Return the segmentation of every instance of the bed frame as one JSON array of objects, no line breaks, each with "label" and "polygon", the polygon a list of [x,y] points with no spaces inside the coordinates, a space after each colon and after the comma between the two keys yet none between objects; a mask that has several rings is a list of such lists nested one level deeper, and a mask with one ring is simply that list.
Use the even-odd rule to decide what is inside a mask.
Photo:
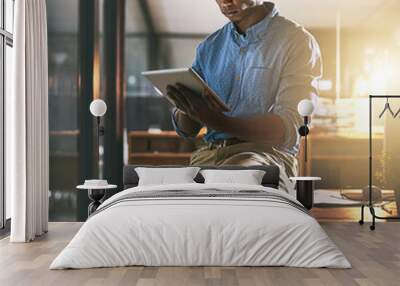
[{"label": "bed frame", "polygon": [[[266,172],[262,180],[262,185],[267,187],[271,187],[277,189],[279,185],[279,168],[276,166],[265,165],[261,166],[251,166],[247,167],[241,166],[198,166],[202,169],[210,169],[233,170],[262,170]],[[124,189],[131,188],[137,186],[139,179],[138,175],[135,170],[136,167],[172,167],[183,167],[185,166],[172,165],[156,166],[134,165],[126,165],[123,169],[123,181]],[[203,183],[204,179],[200,173],[196,176],[195,181],[199,183]]]}]

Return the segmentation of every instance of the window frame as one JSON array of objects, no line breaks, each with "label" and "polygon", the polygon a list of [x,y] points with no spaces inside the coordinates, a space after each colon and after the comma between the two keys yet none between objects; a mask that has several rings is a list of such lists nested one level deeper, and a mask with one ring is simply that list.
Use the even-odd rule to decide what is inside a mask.
[{"label": "window frame", "polygon": [[[0,33],[0,120],[0,188],[0,236],[5,233],[9,231],[10,221],[7,221],[6,214],[6,203],[5,180],[5,120],[5,101],[6,83],[5,79],[6,69],[6,46],[13,48],[13,34],[6,30],[6,17],[5,12],[6,5],[5,0],[0,0],[1,10]],[[14,6],[12,10],[14,14],[13,19],[15,15],[15,0],[11,0]]]}]

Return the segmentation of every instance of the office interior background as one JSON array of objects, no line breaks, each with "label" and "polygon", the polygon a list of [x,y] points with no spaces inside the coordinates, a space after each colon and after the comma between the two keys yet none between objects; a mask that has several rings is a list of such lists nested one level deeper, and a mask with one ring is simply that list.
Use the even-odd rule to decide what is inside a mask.
[{"label": "office interior background", "polygon": [[[74,191],[75,187],[85,179],[97,177],[98,172],[111,183],[122,184],[122,164],[185,164],[198,141],[183,141],[174,133],[170,118],[171,107],[165,99],[156,93],[149,83],[140,75],[144,70],[185,67],[192,64],[196,47],[206,36],[226,23],[214,0],[67,0],[47,0],[49,58],[50,198],[50,221],[73,221],[85,219],[88,195]],[[400,0],[372,0],[332,1],[306,0],[300,1],[276,0],[280,14],[306,27],[315,36],[320,46],[324,65],[323,78],[319,81],[320,97],[316,112],[312,120],[309,173],[323,178],[316,188],[338,190],[360,190],[368,184],[368,94],[400,94],[400,80],[395,77],[400,68]],[[400,165],[398,158],[400,137],[397,131],[399,119],[379,119],[376,115],[373,123],[374,145],[374,184],[389,190],[400,185],[393,173]],[[5,83],[3,97],[9,93],[7,76],[12,65],[7,55],[12,47],[12,22],[11,18],[13,1],[3,0],[0,50],[5,57],[2,78]],[[102,98],[107,102],[108,111],[104,121],[106,131],[102,145],[99,171],[95,161],[94,120],[88,110],[92,98]],[[6,219],[10,217],[9,208],[9,196],[4,189]],[[373,114],[378,115],[386,102],[376,101]],[[400,106],[400,99],[390,101],[396,111]],[[389,211],[396,212],[398,207],[394,203]]]}]

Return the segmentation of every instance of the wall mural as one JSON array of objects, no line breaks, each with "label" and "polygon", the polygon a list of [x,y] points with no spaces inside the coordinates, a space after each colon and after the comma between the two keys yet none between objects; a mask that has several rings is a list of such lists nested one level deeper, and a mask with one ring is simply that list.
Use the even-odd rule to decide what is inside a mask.
[{"label": "wall mural", "polygon": [[[360,217],[359,206],[365,202],[369,184],[368,175],[368,117],[369,111],[368,94],[399,94],[400,87],[395,75],[400,64],[398,20],[387,7],[367,21],[352,21],[363,18],[364,11],[357,12],[353,19],[332,11],[327,13],[327,23],[308,22],[298,18],[285,6],[280,8],[260,1],[246,1],[246,5],[217,2],[208,8],[211,26],[188,28],[183,18],[173,24],[167,16],[162,18],[154,3],[142,8],[140,1],[126,0],[124,44],[120,51],[124,53],[124,97],[122,109],[124,121],[123,134],[124,163],[139,165],[211,165],[215,166],[238,165],[277,165],[281,170],[280,187],[288,192],[294,192],[296,181],[290,177],[303,176],[322,178],[312,183],[315,187],[314,206],[355,207],[353,212],[336,212],[343,218]],[[70,1],[65,18],[69,24],[63,25],[53,19],[61,7],[59,1],[48,1],[49,33],[49,79],[51,180],[51,192],[50,217],[55,220],[75,220],[70,210],[78,208],[76,194],[70,191],[79,183],[79,112],[77,84],[78,72],[78,1]],[[390,109],[380,116],[386,104],[382,101],[373,105],[373,162],[374,194],[380,201],[379,213],[394,215],[398,212],[395,195],[398,185],[392,172],[397,164],[397,135],[394,131],[398,116],[391,118]],[[97,22],[98,68],[100,79],[99,98],[104,98],[104,42],[101,16]],[[305,99],[310,99],[314,110],[306,118],[309,131],[305,150],[305,138],[300,136],[299,128],[305,124],[305,118],[299,113],[298,104]],[[147,71],[171,70],[167,76],[171,81],[162,81],[157,75],[141,74]],[[284,24],[293,20],[305,26],[298,32],[294,26],[282,31]],[[254,25],[241,25],[239,19],[250,14],[254,19]],[[389,101],[394,116],[400,107],[395,100]],[[152,15],[150,26],[143,9],[149,9]],[[98,15],[104,14],[102,1],[98,2]],[[104,151],[102,142],[100,146],[100,169]],[[272,38],[274,34],[286,35],[278,39]],[[66,165],[74,172],[64,173]],[[327,210],[322,216],[334,215]]]}]

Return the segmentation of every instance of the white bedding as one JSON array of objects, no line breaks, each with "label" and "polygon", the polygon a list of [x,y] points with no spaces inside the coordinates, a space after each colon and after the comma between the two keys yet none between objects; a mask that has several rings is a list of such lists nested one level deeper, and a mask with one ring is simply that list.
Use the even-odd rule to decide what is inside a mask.
[{"label": "white bedding", "polygon": [[297,202],[294,198],[280,191],[262,186],[230,184],[192,184],[135,187],[116,194],[99,207],[104,210],[89,218],[69,244],[51,264],[50,269],[104,267],[135,265],[156,266],[245,266],[280,266],[350,268],[350,264],[313,217],[289,204],[265,200],[260,198],[210,197],[155,198],[114,202],[120,198],[145,191],[194,190],[206,192],[210,189],[221,191],[259,190]]}]

